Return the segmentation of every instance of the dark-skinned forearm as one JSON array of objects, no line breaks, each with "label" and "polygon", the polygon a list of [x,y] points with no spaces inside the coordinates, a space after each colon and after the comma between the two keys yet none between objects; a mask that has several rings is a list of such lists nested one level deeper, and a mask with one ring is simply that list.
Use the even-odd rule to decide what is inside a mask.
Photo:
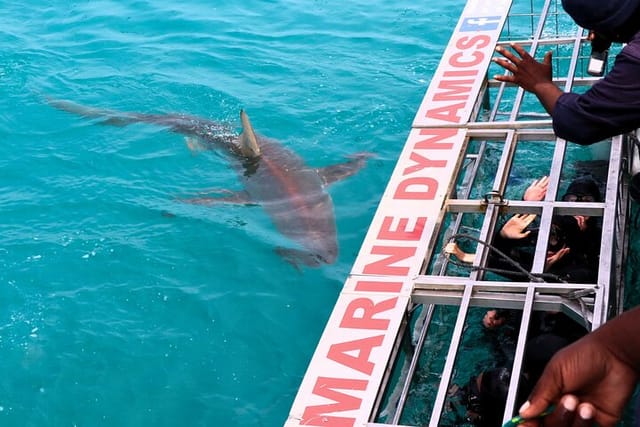
[{"label": "dark-skinned forearm", "polygon": [[533,92],[539,100],[545,109],[551,115],[556,104],[558,99],[563,93],[561,89],[556,86],[553,82],[543,82],[545,83],[540,83],[534,88]]}]

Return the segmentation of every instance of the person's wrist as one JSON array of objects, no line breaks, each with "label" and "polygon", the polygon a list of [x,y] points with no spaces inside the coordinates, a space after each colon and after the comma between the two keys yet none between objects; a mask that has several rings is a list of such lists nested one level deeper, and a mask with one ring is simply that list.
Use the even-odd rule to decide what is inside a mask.
[{"label": "person's wrist", "polygon": [[559,97],[563,94],[562,90],[555,85],[552,80],[542,80],[544,81],[537,82],[532,89],[533,94],[534,93],[548,113],[551,114]]}]

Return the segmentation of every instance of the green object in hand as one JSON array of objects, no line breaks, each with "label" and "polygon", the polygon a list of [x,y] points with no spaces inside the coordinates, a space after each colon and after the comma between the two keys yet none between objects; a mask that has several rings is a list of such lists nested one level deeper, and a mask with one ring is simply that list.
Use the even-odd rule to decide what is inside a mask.
[{"label": "green object in hand", "polygon": [[[514,417],[503,425],[503,427],[513,427],[523,423],[528,420],[533,418],[525,418],[524,418],[518,415],[519,416]],[[545,409],[542,413],[535,417],[534,418],[541,418],[553,412],[555,408],[555,405],[551,405]]]}]

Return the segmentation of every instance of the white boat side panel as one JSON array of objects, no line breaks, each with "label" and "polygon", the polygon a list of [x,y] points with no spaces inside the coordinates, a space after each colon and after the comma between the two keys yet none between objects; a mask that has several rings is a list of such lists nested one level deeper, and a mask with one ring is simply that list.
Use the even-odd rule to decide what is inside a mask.
[{"label": "white boat side panel", "polygon": [[463,12],[424,97],[413,122],[414,127],[460,124],[466,123],[469,119],[495,49],[496,44],[511,6],[511,0],[486,1],[482,0],[469,0]]},{"label": "white boat side panel", "polygon": [[466,130],[453,128],[430,128],[426,129],[412,129],[368,231],[360,251],[351,271],[351,275],[377,275],[407,277],[413,277],[418,274],[447,194],[466,139]]},{"label": "white boat side panel", "polygon": [[368,276],[348,279],[339,297],[305,375],[285,426],[365,426],[372,410],[402,319],[409,301],[412,285],[411,281]]}]

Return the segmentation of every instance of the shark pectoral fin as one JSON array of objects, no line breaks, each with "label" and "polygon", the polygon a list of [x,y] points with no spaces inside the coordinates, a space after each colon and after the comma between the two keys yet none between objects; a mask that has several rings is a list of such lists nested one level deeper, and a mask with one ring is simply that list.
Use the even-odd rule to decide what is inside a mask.
[{"label": "shark pectoral fin", "polygon": [[307,251],[291,248],[278,247],[274,249],[276,253],[296,268],[296,270],[300,271],[300,264],[305,265],[311,267],[317,267],[322,265],[322,260],[319,256],[314,254]]},{"label": "shark pectoral fin", "polygon": [[260,156],[261,152],[260,148],[257,142],[257,137],[252,125],[247,114],[241,109],[240,115],[242,126],[242,132],[239,137],[240,150],[243,155],[249,158],[255,158]]},{"label": "shark pectoral fin", "polygon": [[207,150],[206,149],[206,147],[199,138],[190,136],[186,136],[188,137],[185,137],[185,142],[189,150],[192,154],[197,154],[201,151]]},{"label": "shark pectoral fin", "polygon": [[327,186],[333,183],[352,176],[365,166],[367,159],[374,156],[372,153],[362,152],[349,156],[350,160],[342,163],[322,168],[318,168],[317,171],[322,180],[324,185]]},{"label": "shark pectoral fin", "polygon": [[[235,204],[256,205],[251,200],[247,192],[243,191],[236,192],[228,190],[217,190],[216,193],[224,193],[225,195],[216,197],[206,196],[201,196],[197,197],[180,199],[181,201],[186,203],[210,206],[216,204],[224,203],[231,204]],[[212,192],[202,193],[205,194],[209,194]]]}]

